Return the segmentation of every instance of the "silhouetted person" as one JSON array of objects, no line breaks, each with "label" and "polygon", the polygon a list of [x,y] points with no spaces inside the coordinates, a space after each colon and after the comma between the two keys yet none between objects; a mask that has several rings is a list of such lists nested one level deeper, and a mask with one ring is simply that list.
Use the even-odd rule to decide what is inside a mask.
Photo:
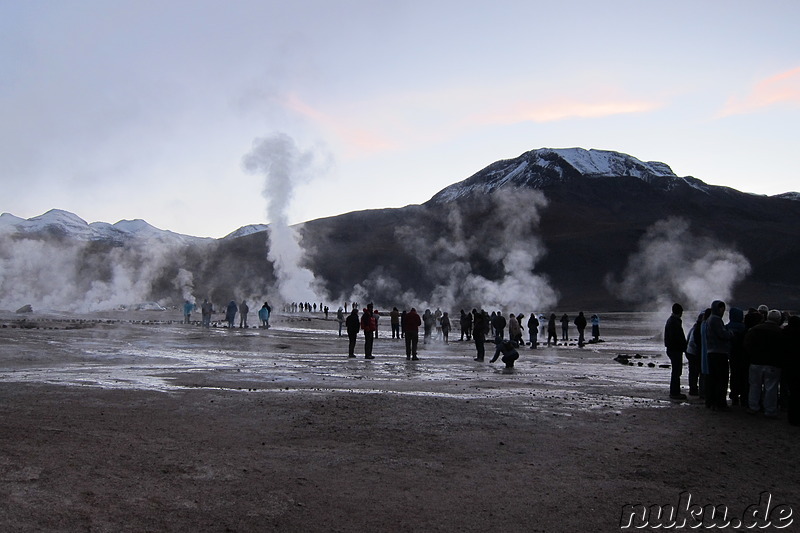
[{"label": "silhouetted person", "polygon": [[788,416],[789,423],[796,426],[800,426],[800,316],[795,315],[789,317],[787,324],[783,331],[786,336],[786,358],[784,362],[784,367],[786,374],[786,383],[789,389],[789,396],[787,404]]},{"label": "silhouetted person", "polygon": [[587,325],[587,321],[582,311],[580,311],[578,315],[574,321],[574,323],[578,331],[578,345],[582,347],[585,343],[584,331]]},{"label": "silhouetted person", "polygon": [[499,342],[495,355],[490,361],[490,363],[494,363],[498,359],[499,354],[503,354],[502,360],[505,364],[507,368],[513,368],[515,361],[519,358],[519,354],[516,349],[517,343],[509,339]]},{"label": "silhouetted person", "polygon": [[461,326],[462,331],[462,335],[466,335],[466,341],[470,341],[472,336],[473,324],[473,314],[470,312],[464,314],[463,320]]},{"label": "silhouetted person", "polygon": [[248,328],[248,323],[247,318],[248,320],[249,307],[244,299],[239,306],[240,320],[240,328]]},{"label": "silhouetted person", "polygon": [[529,334],[530,343],[531,349],[536,349],[538,342],[538,335],[539,321],[537,318],[535,313],[531,313],[527,323]]},{"label": "silhouetted person", "polygon": [[390,313],[390,322],[392,334],[392,339],[400,339],[401,337],[400,312],[397,307],[393,307],[392,311]]},{"label": "silhouetted person", "polygon": [[361,328],[364,332],[365,340],[365,359],[373,359],[372,351],[373,347],[375,330],[377,330],[377,322],[373,314],[373,304],[369,303],[363,311],[361,319]]},{"label": "silhouetted person", "polygon": [[686,356],[688,363],[688,373],[689,395],[695,396],[699,396],[700,392],[698,387],[701,370],[702,343],[701,328],[705,317],[704,313],[699,313],[696,321],[690,329],[687,339]]},{"label": "silhouetted person", "polygon": [[426,309],[423,314],[422,319],[424,334],[423,343],[427,344],[429,339],[431,338],[432,332],[436,321],[434,316],[431,312],[430,309]]},{"label": "silhouetted person", "polygon": [[742,310],[732,306],[729,312],[729,322],[725,327],[734,334],[731,340],[730,359],[730,391],[729,396],[732,405],[748,405],[748,400],[747,396],[749,377],[748,365],[744,351],[744,339],[746,332],[746,327],[744,323],[744,314]]},{"label": "silhouetted person", "polygon": [[524,344],[522,336],[522,328],[518,318],[512,313],[509,316],[508,322],[509,340],[518,344],[519,345]]},{"label": "silhouetted person", "polygon": [[724,302],[717,300],[711,304],[711,314],[702,326],[704,351],[706,358],[707,375],[706,390],[706,405],[717,411],[724,411],[728,409],[727,398],[730,345],[733,334],[725,326],[722,318],[727,307]]},{"label": "silhouetted person", "polygon": [[484,312],[478,312],[473,309],[473,338],[475,343],[477,355],[475,361],[483,362],[485,355],[485,339],[486,331],[489,326],[487,321],[487,317]]},{"label": "silhouetted person", "polygon": [[451,329],[451,323],[449,317],[449,312],[444,312],[440,321],[441,327],[442,337],[445,344],[449,344],[449,333]]},{"label": "silhouetted person", "polygon": [[348,356],[351,358],[355,358],[355,349],[357,337],[360,327],[360,322],[357,309],[353,309],[346,319],[346,328],[349,340],[349,351]]},{"label": "silhouetted person", "polygon": [[422,324],[422,321],[415,308],[412,307],[410,311],[406,313],[403,326],[405,343],[406,356],[407,360],[418,360],[417,352],[419,333],[419,328]]},{"label": "silhouetted person", "polygon": [[557,318],[555,314],[556,313],[552,313],[548,321],[547,328],[547,335],[548,333],[547,342],[547,346],[550,346],[550,341],[552,337],[554,347],[557,343],[557,328],[556,324]]},{"label": "silhouetted person", "polygon": [[434,323],[436,331],[436,340],[440,339],[442,335],[442,330],[441,319],[443,315],[442,311],[437,307],[433,315],[434,315],[435,322]]},{"label": "silhouetted person", "polygon": [[749,391],[748,412],[755,413],[759,411],[759,407],[763,404],[764,416],[775,419],[778,415],[778,388],[781,376],[781,368],[785,361],[787,337],[779,325],[782,320],[781,312],[777,310],[770,310],[765,321],[749,330],[745,336],[744,343],[744,348],[750,361],[749,380]]},{"label": "silhouetted person", "polygon": [[491,325],[494,331],[495,343],[498,344],[503,340],[504,336],[504,330],[507,323],[505,317],[499,312],[497,312],[494,317],[491,321]]},{"label": "silhouetted person", "polygon": [[345,322],[344,311],[343,307],[339,307],[337,311],[337,321],[339,326],[338,333],[339,337],[343,336],[342,335],[342,330],[344,322]]},{"label": "silhouetted person", "polygon": [[672,307],[672,313],[665,323],[664,336],[664,344],[666,348],[666,352],[671,362],[671,374],[669,395],[671,399],[675,399],[682,400],[688,397],[681,393],[680,378],[682,374],[683,360],[683,355],[687,347],[687,343],[681,320],[683,309],[680,304],[676,303]]},{"label": "silhouetted person", "polygon": [[213,307],[211,303],[205,298],[201,306],[202,326],[209,329],[210,325],[211,318],[213,311]]},{"label": "silhouetted person", "polygon": [[231,329],[234,327],[235,319],[238,309],[235,301],[231,300],[227,306],[225,319],[228,324],[228,328]]},{"label": "silhouetted person", "polygon": [[567,313],[563,314],[560,320],[562,327],[562,340],[566,342],[566,341],[570,340],[568,338],[569,318],[567,314],[565,314]]}]

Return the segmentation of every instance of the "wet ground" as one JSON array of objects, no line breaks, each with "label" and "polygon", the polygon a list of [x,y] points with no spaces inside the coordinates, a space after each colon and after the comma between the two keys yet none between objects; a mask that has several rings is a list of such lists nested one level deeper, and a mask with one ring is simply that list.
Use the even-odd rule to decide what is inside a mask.
[{"label": "wet ground", "polygon": [[603,314],[602,343],[521,349],[513,372],[505,372],[501,363],[475,362],[472,342],[421,345],[419,362],[406,361],[402,343],[379,333],[372,360],[363,359],[363,338],[358,341],[359,358],[347,359],[347,339],[338,337],[337,322],[317,316],[276,316],[270,330],[209,328],[181,324],[178,312],[133,312],[86,315],[0,313],[0,500],[0,531],[30,532],[363,531],[557,532],[618,530],[630,505],[657,510],[689,493],[698,506],[726,506],[737,519],[766,493],[777,503],[796,509],[800,489],[790,450],[797,442],[797,428],[735,409],[723,414],[704,408],[701,400],[667,401],[669,373],[658,335],[666,317],[641,314]]},{"label": "wet ground", "polygon": [[[666,393],[670,371],[657,339],[658,317],[649,314],[621,313],[604,315],[600,343],[578,347],[575,339],[556,347],[520,348],[520,358],[511,372],[501,362],[489,363],[494,345],[487,342],[487,363],[474,362],[475,344],[464,341],[420,343],[420,361],[406,361],[403,342],[387,338],[388,331],[380,331],[374,347],[375,360],[363,359],[363,337],[359,337],[356,359],[346,358],[347,338],[338,336],[338,323],[321,315],[274,315],[271,329],[213,327],[206,330],[196,324],[182,324],[178,312],[130,311],[85,315],[0,313],[0,380],[73,386],[170,391],[192,388],[237,390],[251,392],[310,390],[324,392],[340,391],[463,398],[514,398],[521,408],[535,401],[537,409],[565,415],[576,409],[614,410],[636,405],[667,406]],[[630,361],[627,365],[619,362],[621,354]]]}]

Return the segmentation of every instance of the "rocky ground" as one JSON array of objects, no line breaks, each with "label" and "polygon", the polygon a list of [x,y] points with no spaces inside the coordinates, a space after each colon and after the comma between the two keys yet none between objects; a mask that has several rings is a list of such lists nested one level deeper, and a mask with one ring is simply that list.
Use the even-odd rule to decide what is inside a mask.
[{"label": "rocky ground", "polygon": [[[272,330],[207,330],[158,318],[32,316],[23,324],[16,315],[0,314],[0,463],[0,531],[30,532],[53,531],[496,531],[618,531],[633,505],[678,505],[690,494],[692,503],[727,507],[729,528],[766,506],[762,493],[771,495],[770,508],[757,525],[787,525],[786,509],[798,509],[800,488],[794,460],[800,429],[735,409],[728,413],[709,412],[698,400],[674,402],[665,399],[669,371],[647,362],[664,363],[656,343],[648,341],[646,321],[633,330],[604,323],[605,343],[592,347],[563,346],[524,351],[513,373],[472,361],[472,345],[458,342],[425,346],[419,362],[406,362],[400,343],[378,339],[374,361],[348,360],[334,322],[302,317],[278,317]],[[642,366],[623,366],[612,359],[619,353],[641,357]]]}]

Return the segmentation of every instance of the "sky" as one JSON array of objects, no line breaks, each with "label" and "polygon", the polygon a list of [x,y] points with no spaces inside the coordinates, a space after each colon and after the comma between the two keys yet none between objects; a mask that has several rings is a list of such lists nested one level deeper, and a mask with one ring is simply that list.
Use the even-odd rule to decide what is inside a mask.
[{"label": "sky", "polygon": [[796,160],[800,147],[800,5],[799,1],[673,0],[458,1],[440,0],[227,0],[0,0],[0,211],[28,219],[54,208],[69,210],[89,222],[140,218],[159,228],[196,236],[221,237],[244,225],[270,223],[264,176],[246,169],[243,160],[259,142],[277,135],[289,137],[317,162],[313,174],[298,180],[286,207],[290,224],[353,211],[423,203],[442,188],[467,178],[497,160],[513,158],[531,149],[581,147],[623,152],[644,161],[664,161],[678,175],[767,195],[800,190]]}]

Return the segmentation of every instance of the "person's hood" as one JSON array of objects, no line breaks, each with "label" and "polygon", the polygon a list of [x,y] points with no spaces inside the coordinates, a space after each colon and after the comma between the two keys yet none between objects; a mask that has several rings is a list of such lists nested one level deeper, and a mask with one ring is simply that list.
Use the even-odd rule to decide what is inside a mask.
[{"label": "person's hood", "polygon": [[736,307],[731,307],[729,313],[730,322],[739,323],[744,323],[744,314],[743,310]]},{"label": "person's hood", "polygon": [[713,301],[711,306],[712,314],[721,317],[724,313],[724,302],[719,300],[714,300],[716,301]]}]

